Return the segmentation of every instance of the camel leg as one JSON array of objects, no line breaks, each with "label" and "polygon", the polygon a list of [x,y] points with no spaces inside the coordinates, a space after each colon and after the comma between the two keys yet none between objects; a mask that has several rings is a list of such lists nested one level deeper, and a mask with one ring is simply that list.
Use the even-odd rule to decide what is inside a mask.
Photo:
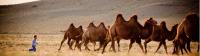
[{"label": "camel leg", "polygon": [[183,55],[183,50],[181,49],[183,49],[181,45],[180,48],[181,52]]},{"label": "camel leg", "polygon": [[141,40],[139,37],[136,41],[136,42],[142,50],[143,54],[144,52],[144,50],[142,45]]},{"label": "camel leg", "polygon": [[155,50],[155,54],[160,48],[163,43],[162,40],[159,44],[159,45],[156,51]]},{"label": "camel leg", "polygon": [[172,54],[175,54],[176,52],[176,46],[174,44],[174,48]]},{"label": "camel leg", "polygon": [[84,45],[86,50],[90,51],[90,50],[87,45],[89,42],[90,41],[85,41]]},{"label": "camel leg", "polygon": [[84,38],[79,44],[79,46],[78,46],[80,49],[81,51],[81,47],[83,43],[84,45],[86,41],[85,40]]},{"label": "camel leg", "polygon": [[100,41],[99,45],[100,45],[98,49],[94,50],[96,51],[99,51],[102,47],[104,43],[104,41]]},{"label": "camel leg", "polygon": [[178,40],[176,41],[174,41],[174,50],[172,54],[178,54],[179,52],[179,47]]},{"label": "camel leg", "polygon": [[61,44],[58,50],[61,50],[61,48],[64,42],[67,38],[64,38],[61,42]]},{"label": "camel leg", "polygon": [[116,52],[115,47],[115,42],[113,38],[111,40],[112,45],[111,43],[111,45],[114,52]]},{"label": "camel leg", "polygon": [[191,53],[190,45],[190,41],[187,41],[187,48],[190,53]]},{"label": "camel leg", "polygon": [[166,42],[164,40],[163,44],[166,52],[166,54],[168,54],[167,49]]},{"label": "camel leg", "polygon": [[104,43],[102,54],[105,52],[105,48],[109,42],[104,42],[105,44]]},{"label": "camel leg", "polygon": [[132,44],[136,41],[133,39],[130,40],[129,48],[128,52],[130,52],[131,47],[132,49]]},{"label": "camel leg", "polygon": [[[75,41],[76,43],[76,41],[71,39],[70,45],[72,49],[74,42],[75,44],[76,45]],[[74,50],[73,48],[72,50]]]},{"label": "camel leg", "polygon": [[95,41],[91,43],[93,43],[93,50],[95,51],[96,42]]},{"label": "camel leg", "polygon": [[78,46],[81,52],[81,48],[82,44],[80,42]]},{"label": "camel leg", "polygon": [[80,41],[76,40],[76,43],[74,49],[75,50],[77,46],[78,49],[79,42]]},{"label": "camel leg", "polygon": [[198,43],[198,47],[197,52],[199,52],[199,41]]},{"label": "camel leg", "polygon": [[81,40],[77,40],[77,47],[81,52],[81,43],[78,42]]},{"label": "camel leg", "polygon": [[67,43],[70,49],[72,50],[72,46],[70,41],[72,40],[69,38]]},{"label": "camel leg", "polygon": [[119,52],[120,50],[120,39],[117,39],[118,49]]},{"label": "camel leg", "polygon": [[188,53],[186,49],[184,44],[183,48],[188,55]]},{"label": "camel leg", "polygon": [[113,50],[112,49],[112,46],[110,46],[109,51]]},{"label": "camel leg", "polygon": [[147,43],[148,43],[152,40],[150,39],[146,39],[144,43],[145,51],[146,54],[147,52]]}]

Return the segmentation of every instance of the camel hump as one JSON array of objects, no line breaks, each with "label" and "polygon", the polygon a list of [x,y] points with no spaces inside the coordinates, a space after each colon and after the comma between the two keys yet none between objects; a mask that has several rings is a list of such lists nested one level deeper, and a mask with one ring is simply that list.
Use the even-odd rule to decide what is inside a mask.
[{"label": "camel hump", "polygon": [[179,24],[174,24],[176,25],[172,26],[171,31],[175,31],[177,29],[178,25]]},{"label": "camel hump", "polygon": [[135,20],[136,22],[138,18],[137,15],[133,15],[130,20]]},{"label": "camel hump", "polygon": [[92,21],[91,24],[90,22],[88,27],[96,27]]},{"label": "camel hump", "polygon": [[186,16],[186,20],[193,21],[198,21],[199,17],[197,14],[190,14]]},{"label": "camel hump", "polygon": [[105,24],[102,22],[101,22],[98,27],[98,28],[102,29],[106,29]]},{"label": "camel hump", "polygon": [[164,21],[163,21],[160,23],[160,27],[161,26],[163,30],[168,31],[169,31],[166,26],[166,22]]},{"label": "camel hump", "polygon": [[74,24],[72,23],[71,22],[70,27],[74,27],[75,28]]},{"label": "camel hump", "polygon": [[82,29],[82,28],[81,24],[78,28]]},{"label": "camel hump", "polygon": [[116,23],[120,23],[125,22],[125,20],[122,15],[123,14],[118,14],[116,18]]},{"label": "camel hump", "polygon": [[159,24],[162,26],[166,26],[166,22],[164,21],[163,21]]}]

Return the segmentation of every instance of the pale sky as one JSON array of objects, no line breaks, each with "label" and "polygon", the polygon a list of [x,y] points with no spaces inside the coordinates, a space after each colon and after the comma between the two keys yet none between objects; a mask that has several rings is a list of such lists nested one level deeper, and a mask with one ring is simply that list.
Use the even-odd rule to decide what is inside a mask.
[{"label": "pale sky", "polygon": [[38,0],[0,0],[0,5],[9,5],[18,4],[31,2],[36,1],[40,1]]}]

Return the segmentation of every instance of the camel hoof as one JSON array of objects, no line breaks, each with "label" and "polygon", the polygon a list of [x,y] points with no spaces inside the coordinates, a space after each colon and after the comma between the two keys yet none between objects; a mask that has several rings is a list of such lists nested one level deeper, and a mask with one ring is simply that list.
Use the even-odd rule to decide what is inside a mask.
[{"label": "camel hoof", "polygon": [[147,54],[147,51],[143,52],[146,54]]},{"label": "camel hoof", "polygon": [[179,54],[175,52],[174,52],[171,54]]},{"label": "camel hoof", "polygon": [[58,49],[59,52],[61,49]]},{"label": "camel hoof", "polygon": [[102,51],[102,55],[104,52],[105,51]]}]

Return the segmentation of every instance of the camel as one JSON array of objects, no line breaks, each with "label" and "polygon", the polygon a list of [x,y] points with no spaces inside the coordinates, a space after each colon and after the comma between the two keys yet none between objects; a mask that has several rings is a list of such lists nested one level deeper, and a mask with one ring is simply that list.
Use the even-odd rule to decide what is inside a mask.
[{"label": "camel", "polygon": [[[93,43],[94,51],[97,51],[101,49],[104,44],[105,40],[106,42],[106,37],[107,31],[108,31],[103,22],[102,22],[97,26],[96,27],[92,21],[87,28],[87,29],[83,34],[83,39],[81,44],[83,44],[84,42],[85,49],[90,51],[90,50],[87,45],[88,45],[89,42]],[[95,49],[95,46],[97,41],[101,43],[98,44],[100,45],[98,49]]]},{"label": "camel", "polygon": [[[190,43],[191,41],[196,42],[198,42],[198,47],[197,51],[199,51],[199,18],[198,14],[190,14],[186,16],[180,24],[177,29],[177,34],[174,40],[173,39],[174,46],[175,50],[174,48],[174,53],[177,54],[178,54],[179,50],[180,47],[182,53],[183,55],[182,48],[184,48],[184,45],[188,44],[187,45],[188,52],[189,50],[191,53],[190,47]],[[186,41],[188,42],[185,42]]]},{"label": "camel", "polygon": [[[68,37],[68,41],[67,43],[69,47],[72,50],[72,45],[73,45],[73,42],[72,41],[75,41],[76,42],[74,49],[75,49],[76,47],[78,47],[80,51],[80,48],[79,45],[80,45],[79,41],[81,41],[82,40],[83,29],[82,29],[82,26],[79,26],[77,29],[74,25],[73,23],[71,24],[70,25],[67,31],[65,33],[63,40],[61,42],[60,48],[58,50],[61,50],[61,48],[65,40],[67,40]],[[71,41],[72,40],[72,41]]]},{"label": "camel", "polygon": [[142,39],[146,39],[147,38],[151,35],[153,30],[153,26],[157,24],[157,20],[156,22],[153,18],[148,19],[145,23],[143,28],[141,25],[140,29],[141,29],[140,35]]},{"label": "camel", "polygon": [[[110,35],[109,33],[111,40],[111,46],[114,52],[116,52],[115,47],[115,40],[117,40],[118,46],[118,51],[120,51],[119,49],[120,45],[119,43],[121,39],[130,40],[129,49],[128,51],[130,51],[131,47],[132,49],[132,45],[136,40],[136,43],[138,43],[143,52],[143,48],[141,42],[141,38],[139,36],[140,29],[140,25],[138,25],[139,23],[137,20],[137,15],[132,16],[128,21],[125,21],[122,15],[123,14],[118,14],[116,18],[116,21],[115,22],[109,30]],[[108,42],[106,42],[103,49],[102,53],[106,52],[105,51],[105,47],[107,46]]]},{"label": "camel", "polygon": [[155,53],[160,49],[161,45],[165,45],[164,46],[166,53],[168,53],[167,50],[166,42],[165,41],[166,39],[170,40],[176,38],[172,36],[176,35],[175,31],[176,33],[176,29],[178,25],[179,24],[175,24],[172,28],[170,32],[168,29],[167,29],[165,21],[163,21],[159,24],[161,25],[154,25],[153,28],[152,34],[146,39],[145,40],[144,45],[145,49],[145,53],[147,53],[147,43],[150,43],[148,42],[153,41],[160,42],[158,47],[155,52]]}]

